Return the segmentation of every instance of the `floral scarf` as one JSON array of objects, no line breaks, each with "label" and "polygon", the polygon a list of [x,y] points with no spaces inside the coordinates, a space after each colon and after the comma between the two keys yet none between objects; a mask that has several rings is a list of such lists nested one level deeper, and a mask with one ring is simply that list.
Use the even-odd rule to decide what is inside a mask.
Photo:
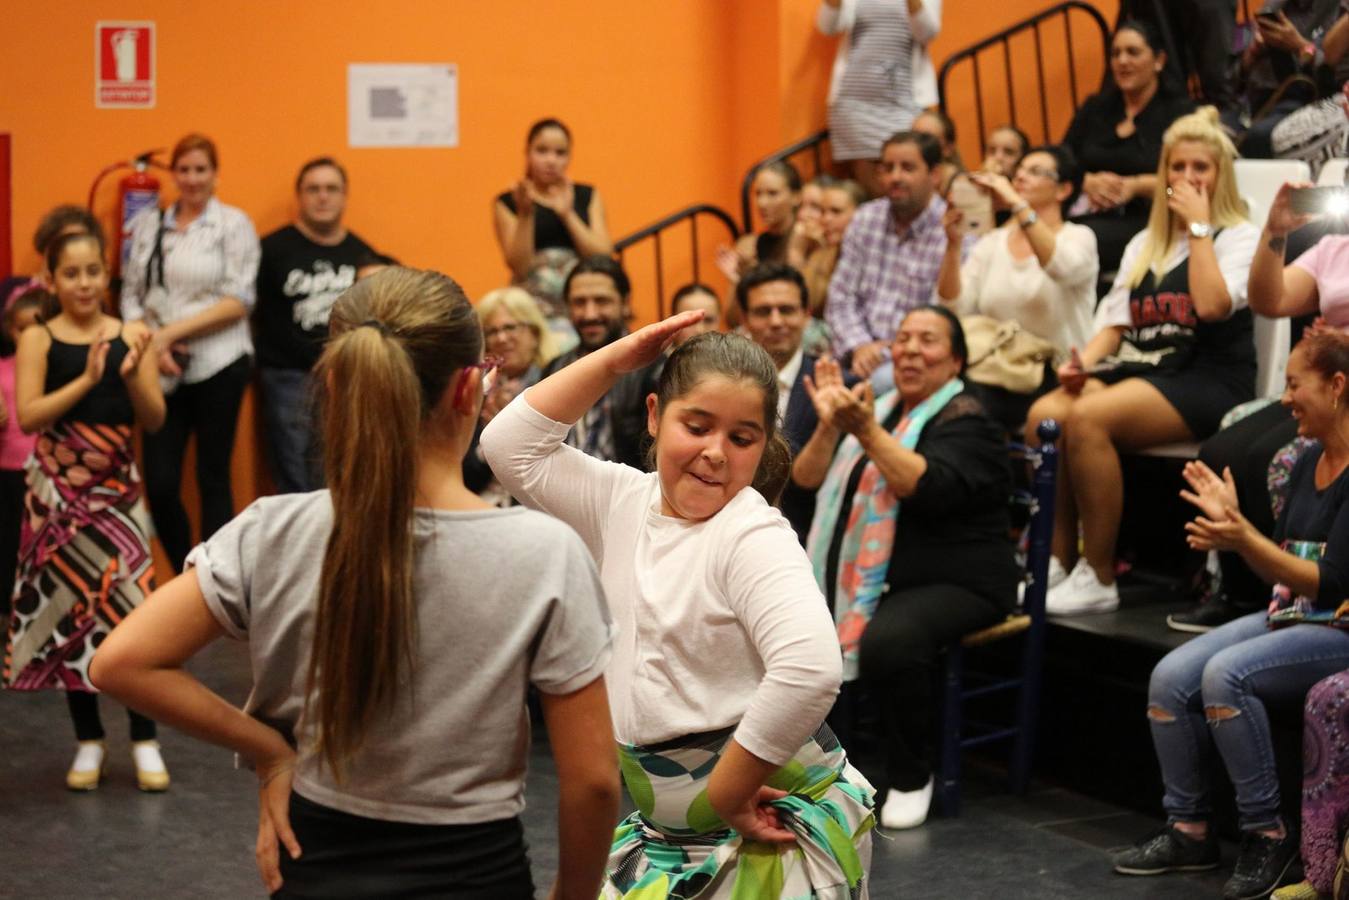
[{"label": "floral scarf", "polygon": [[[858,672],[858,650],[861,636],[871,619],[884,590],[900,505],[875,463],[867,460],[844,524],[845,532],[840,550],[833,605],[843,657],[844,681],[856,680]],[[854,468],[866,457],[860,442],[850,434],[840,444],[818,493],[816,511],[806,543],[818,585],[828,596],[827,573],[829,551],[843,511],[844,494]],[[926,424],[965,386],[959,378],[952,378],[901,418],[891,433],[905,449],[914,450]],[[876,401],[875,416],[882,423],[892,416],[901,401],[897,391],[891,391]]]}]

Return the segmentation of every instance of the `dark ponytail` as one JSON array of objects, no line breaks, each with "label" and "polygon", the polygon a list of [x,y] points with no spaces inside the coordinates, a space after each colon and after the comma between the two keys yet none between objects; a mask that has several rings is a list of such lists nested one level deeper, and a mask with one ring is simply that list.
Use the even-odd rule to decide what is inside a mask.
[{"label": "dark ponytail", "polygon": [[322,563],[318,604],[305,704],[316,713],[318,757],[342,780],[345,760],[358,750],[380,711],[394,704],[414,662],[417,626],[413,579],[413,518],[418,477],[417,446],[425,426],[456,371],[481,359],[482,335],[475,315],[460,286],[442,274],[390,267],[356,283],[334,304],[329,325],[332,335],[319,362],[316,382],[329,388],[322,393],[325,471],[333,508],[333,526]]}]

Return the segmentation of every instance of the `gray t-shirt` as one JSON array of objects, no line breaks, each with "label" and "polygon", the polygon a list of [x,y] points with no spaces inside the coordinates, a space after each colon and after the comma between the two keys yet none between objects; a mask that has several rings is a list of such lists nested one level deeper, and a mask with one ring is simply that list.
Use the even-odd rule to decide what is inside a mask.
[{"label": "gray t-shirt", "polygon": [[458,824],[505,819],[521,813],[529,734],[525,695],[528,683],[547,693],[570,693],[601,676],[609,660],[612,627],[594,563],[578,536],[562,522],[523,508],[475,511],[416,510],[414,587],[418,604],[417,666],[395,707],[382,712],[360,750],[348,761],[345,781],[340,787],[311,751],[316,733],[302,713],[322,561],[332,524],[332,507],[328,491],[261,498],[189,555],[210,612],[230,636],[248,642],[254,684],[245,710],[295,738],[300,749],[294,788],[311,801],[352,814],[385,820],[429,824]]}]

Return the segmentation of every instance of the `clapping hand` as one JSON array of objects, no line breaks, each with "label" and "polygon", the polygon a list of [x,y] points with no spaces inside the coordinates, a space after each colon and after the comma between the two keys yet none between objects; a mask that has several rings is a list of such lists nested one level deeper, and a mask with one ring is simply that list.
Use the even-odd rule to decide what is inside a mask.
[{"label": "clapping hand", "polygon": [[534,195],[532,187],[527,179],[521,179],[515,186],[512,192],[516,207],[516,216],[524,216],[533,212],[534,200]]},{"label": "clapping hand", "polygon": [[91,384],[97,384],[102,380],[105,370],[107,358],[111,343],[105,338],[101,337],[89,347],[84,375],[89,379]]},{"label": "clapping hand", "polygon": [[1216,521],[1226,519],[1226,509],[1239,507],[1235,483],[1230,468],[1225,468],[1221,479],[1202,461],[1195,460],[1186,463],[1182,473],[1191,490],[1181,490],[1180,496],[1200,510],[1203,516],[1210,520]]},{"label": "clapping hand", "polygon": [[144,355],[152,340],[152,334],[147,330],[142,330],[135,334],[128,343],[129,349],[119,368],[119,373],[122,378],[126,379],[134,376]]},{"label": "clapping hand", "polygon": [[716,247],[714,260],[717,267],[732,285],[737,284],[740,278],[741,258],[734,248],[723,244]]},{"label": "clapping hand", "polygon": [[1185,525],[1187,543],[1192,549],[1207,553],[1212,550],[1242,552],[1252,538],[1258,535],[1257,531],[1235,506],[1227,506],[1222,509],[1223,518],[1215,520],[1201,515]]}]

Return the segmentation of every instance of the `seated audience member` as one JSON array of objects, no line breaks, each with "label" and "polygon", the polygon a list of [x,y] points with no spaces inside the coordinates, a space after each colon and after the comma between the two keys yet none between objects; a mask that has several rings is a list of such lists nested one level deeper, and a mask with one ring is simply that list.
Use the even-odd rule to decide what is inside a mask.
[{"label": "seated audience member", "polygon": [[787,261],[789,243],[793,233],[802,199],[802,182],[799,172],[793,164],[786,160],[777,160],[758,169],[752,182],[752,194],[761,230],[743,235],[737,240],[734,248],[718,247],[717,264],[725,276],[733,283],[749,268],[759,263]]},{"label": "seated audience member", "polygon": [[1191,640],[1162,658],[1151,675],[1147,714],[1165,788],[1163,802],[1168,822],[1162,829],[1115,857],[1115,871],[1138,876],[1216,868],[1220,862],[1219,844],[1213,828],[1210,776],[1215,748],[1235,789],[1242,844],[1223,897],[1261,897],[1280,884],[1298,854],[1297,828],[1281,817],[1278,775],[1265,703],[1300,702],[1313,684],[1349,666],[1349,633],[1329,624],[1349,593],[1345,562],[1349,555],[1349,412],[1349,336],[1324,331],[1303,338],[1289,359],[1283,402],[1293,408],[1302,434],[1319,441],[1294,466],[1285,506],[1272,539],[1260,533],[1240,511],[1234,486],[1198,461],[1186,464],[1187,498],[1201,513],[1186,527],[1193,549],[1222,549],[1240,553],[1273,589],[1269,611],[1253,612]]},{"label": "seated audience member", "polygon": [[[45,260],[48,247],[56,238],[78,233],[88,233],[104,241],[103,229],[97,218],[85,207],[67,204],[54,207],[43,216],[33,234],[32,245],[40,260]],[[8,308],[20,295],[33,288],[51,289],[40,266],[39,271],[30,277],[16,275],[0,280],[0,310]]]},{"label": "seated audience member", "polygon": [[878,395],[893,387],[894,375],[888,355],[894,333],[907,312],[931,301],[948,239],[941,221],[948,206],[937,193],[941,145],[929,135],[912,131],[894,134],[882,147],[879,171],[886,196],[860,205],[848,226],[829,288],[826,321],[832,333],[834,355],[855,377],[872,379]]},{"label": "seated audience member", "polygon": [[527,134],[524,178],[496,197],[493,205],[496,236],[514,283],[527,287],[545,306],[548,318],[566,319],[561,287],[568,270],[579,258],[611,254],[613,247],[607,225],[604,206],[595,186],[573,182],[567,174],[572,152],[571,131],[559,119],[547,118],[534,122]]},{"label": "seated audience member", "polygon": [[[914,827],[925,821],[932,792],[931,742],[932,672],[942,648],[970,633],[1001,621],[1015,605],[1019,571],[1008,535],[1011,476],[1005,438],[1000,428],[983,414],[979,403],[961,389],[966,350],[959,319],[943,307],[927,306],[908,312],[894,337],[897,390],[874,399],[869,381],[846,388],[839,365],[822,357],[806,384],[820,423],[793,464],[792,481],[800,487],[819,490],[807,548],[820,585],[834,612],[844,656],[845,680],[860,679],[879,709],[886,748],[886,798],[879,817],[883,827]],[[853,687],[848,685],[834,716],[847,745]]]},{"label": "seated audience member", "polygon": [[1247,46],[1240,59],[1241,94],[1250,123],[1239,142],[1240,151],[1244,157],[1269,158],[1274,155],[1271,139],[1275,127],[1286,117],[1316,99],[1316,87],[1305,80],[1284,86],[1289,77],[1300,75],[1314,81],[1319,67],[1328,63],[1321,48],[1323,40],[1336,19],[1339,5],[1335,0],[1286,0],[1272,5],[1272,14],[1254,16],[1257,38]]},{"label": "seated audience member", "polygon": [[463,469],[466,487],[499,508],[512,505],[512,499],[495,478],[483,457],[477,441],[483,427],[518,394],[541,379],[543,369],[557,356],[554,337],[534,297],[521,287],[508,287],[489,292],[476,304],[475,311],[483,332],[485,356],[497,366],[483,377],[492,381],[485,393],[473,445],[464,460]]},{"label": "seated audience member", "polygon": [[1300,841],[1304,880],[1297,884],[1280,888],[1270,895],[1272,900],[1321,900],[1327,898],[1342,900],[1344,890],[1349,889],[1342,875],[1340,895],[1335,892],[1336,871],[1341,862],[1349,819],[1349,740],[1345,739],[1345,712],[1349,707],[1349,669],[1322,679],[1306,693],[1303,722],[1303,772]]},{"label": "seated audience member", "polygon": [[[1011,211],[1008,224],[979,238],[963,265],[960,260],[961,211],[948,208],[946,222],[948,242],[937,291],[939,299],[963,316],[980,315],[1018,323],[1024,330],[1054,344],[1057,359],[1066,361],[1073,347],[1083,348],[1089,340],[1099,263],[1094,233],[1083,225],[1065,222],[1062,214],[1077,191],[1078,173],[1070,151],[1052,146],[1033,149],[1019,162],[1014,182],[997,173],[975,172],[969,177]],[[966,389],[980,399],[986,410],[1012,433],[1019,433],[1033,398],[1053,387],[1052,368],[1040,389],[1030,394],[1015,394],[1003,388],[969,382]]]},{"label": "seated audience member", "polygon": [[939,141],[942,151],[942,161],[938,167],[941,173],[938,191],[948,204],[963,211],[962,227],[964,231],[979,235],[985,233],[994,226],[993,206],[988,193],[977,188],[970,179],[956,147],[956,134],[954,122],[937,108],[921,113],[914,121],[913,130],[929,134]]},{"label": "seated audience member", "polygon": [[1031,146],[1028,136],[1014,124],[1005,124],[994,129],[989,135],[985,143],[984,159],[980,167],[980,171],[993,174],[1000,174],[1009,179],[1013,178],[1018,165]]},{"label": "seated audience member", "polygon": [[[644,367],[622,375],[595,405],[579,418],[568,433],[566,443],[600,459],[620,462],[644,470],[644,447],[647,441],[647,415],[646,398],[655,391],[662,363],[659,359]],[[593,256],[582,260],[570,271],[564,284],[563,295],[580,342],[575,348],[557,357],[543,369],[545,377],[625,335],[630,317],[630,282],[620,263],[607,256]]]},{"label": "seated audience member", "polygon": [[878,176],[876,150],[890,134],[909,128],[923,109],[936,106],[939,101],[937,78],[928,47],[941,28],[942,8],[941,0],[906,0],[906,4],[861,2],[857,0],[821,0],[816,15],[816,27],[823,35],[842,35],[835,56],[828,96],[828,126],[833,161],[851,164],[852,175],[873,197],[883,192]]},{"label": "seated audience member", "polygon": [[699,323],[685,328],[675,334],[672,344],[673,349],[689,339],[700,334],[721,330],[722,317],[721,302],[713,290],[705,284],[694,282],[683,286],[674,293],[671,305],[671,315],[695,309],[703,312],[703,318]]},{"label": "seated audience member", "polygon": [[1147,225],[1163,134],[1174,119],[1193,110],[1194,104],[1164,77],[1166,57],[1160,37],[1151,22],[1127,19],[1119,25],[1110,43],[1110,77],[1102,91],[1087,99],[1073,117],[1062,143],[1071,149],[1083,173],[1083,210],[1075,219],[1096,233],[1102,277],[1107,277],[1121,267],[1121,256],[1129,239]]},{"label": "seated audience member", "polygon": [[[1201,440],[1214,433],[1225,411],[1253,397],[1256,368],[1252,315],[1246,307],[1247,276],[1259,231],[1246,219],[1246,207],[1236,190],[1231,142],[1219,126],[1216,109],[1209,107],[1177,120],[1165,133],[1149,225],[1129,242],[1113,285],[1097,310],[1095,337],[1057,371],[1060,387],[1035,401],[1027,421],[1055,418],[1063,426],[1054,537],[1047,602],[1048,612],[1061,615],[1112,610],[1118,606],[1114,555],[1123,499],[1119,453],[1171,442]],[[1082,557],[1077,558],[1079,519],[1082,531]],[[1036,441],[1032,428],[1025,439]]]},{"label": "seated audience member", "polygon": [[[1172,35],[1184,51],[1177,54],[1179,58],[1168,60],[1167,75],[1177,84],[1196,81],[1204,104],[1216,106],[1226,127],[1237,127],[1239,118],[1239,106],[1231,74],[1237,9],[1237,0],[1173,0],[1164,4],[1129,3],[1131,14],[1143,16],[1156,28],[1161,27],[1151,14],[1163,14]],[[1277,4],[1279,0],[1271,4],[1242,4],[1248,13]]]},{"label": "seated audience member", "polygon": [[[330,339],[320,361],[327,491],[261,498],[191,554],[190,567],[119,624],[95,654],[90,673],[100,689],[201,739],[233,749],[256,770],[260,811],[255,858],[268,891],[279,897],[443,897],[526,898],[535,896],[521,817],[529,742],[526,690],[536,686],[558,770],[559,872],[550,897],[596,897],[620,793],[603,675],[611,653],[610,623],[596,569],[578,535],[561,523],[531,510],[492,510],[464,487],[459,466],[478,420],[484,365],[480,327],[460,287],[442,274],[393,268],[356,284],[332,307]],[[187,662],[226,635],[244,644],[251,662],[253,687],[243,710],[195,679]]]},{"label": "seated audience member", "polygon": [[[814,432],[818,421],[814,406],[805,390],[805,382],[814,372],[815,358],[805,353],[803,335],[808,319],[806,285],[801,273],[786,264],[761,264],[747,271],[736,287],[736,299],[741,309],[745,330],[750,338],[765,350],[772,359],[778,374],[777,412],[782,435],[795,457]],[[788,483],[781,499],[782,511],[804,544],[813,512],[813,492]]]},{"label": "seated audience member", "polygon": [[810,302],[809,309],[811,316],[822,324],[828,297],[829,283],[837,264],[845,233],[856,211],[867,199],[865,192],[859,183],[850,179],[830,179],[821,192],[820,239],[818,244],[803,260],[798,268],[806,280]]},{"label": "seated audience member", "polygon": [[329,312],[338,297],[356,281],[359,265],[375,251],[343,224],[348,184],[345,170],[329,156],[306,161],[296,178],[298,213],[295,223],[276,230],[262,239],[254,314],[254,331],[262,393],[261,397],[273,480],[279,493],[308,492],[322,487],[312,371],[327,337]]},{"label": "seated audience member", "polygon": [[1343,91],[1349,88],[1349,3],[1340,2],[1336,21],[1325,33],[1320,50],[1325,66],[1330,68],[1337,90],[1327,97],[1309,103],[1287,114],[1274,127],[1270,135],[1271,152],[1275,157],[1301,159],[1309,164],[1313,178],[1318,177],[1322,166],[1327,160],[1349,155],[1349,122],[1345,115]]},{"label": "seated audience member", "polygon": [[[1014,177],[1016,169],[1022,158],[1031,146],[1027,135],[1013,124],[1006,124],[995,129],[990,133],[985,144],[985,155],[979,171],[1002,175],[1009,179]],[[994,213],[994,224],[998,226],[1005,224],[1010,217],[1010,212],[995,193],[992,198]]]},{"label": "seated audience member", "polygon": [[786,263],[801,271],[809,255],[821,246],[822,238],[823,193],[825,189],[838,183],[838,179],[825,172],[814,177],[803,185],[795,222],[788,240],[785,256]]},{"label": "seated audience member", "polygon": [[[1292,212],[1289,192],[1310,185],[1287,184],[1280,189],[1271,206],[1265,227],[1255,248],[1248,280],[1248,301],[1251,311],[1274,319],[1320,315],[1327,327],[1342,331],[1349,330],[1349,235],[1324,235],[1313,247],[1285,265],[1286,246],[1290,236],[1317,217]],[[1271,534],[1276,523],[1268,476],[1272,460],[1283,457],[1283,451],[1297,436],[1298,424],[1289,407],[1272,402],[1210,437],[1201,447],[1199,458],[1215,471],[1231,470],[1245,516],[1264,534]],[[1179,631],[1200,632],[1265,606],[1268,588],[1235,553],[1221,552],[1218,557],[1222,582],[1194,608],[1168,617],[1168,624]]]}]

